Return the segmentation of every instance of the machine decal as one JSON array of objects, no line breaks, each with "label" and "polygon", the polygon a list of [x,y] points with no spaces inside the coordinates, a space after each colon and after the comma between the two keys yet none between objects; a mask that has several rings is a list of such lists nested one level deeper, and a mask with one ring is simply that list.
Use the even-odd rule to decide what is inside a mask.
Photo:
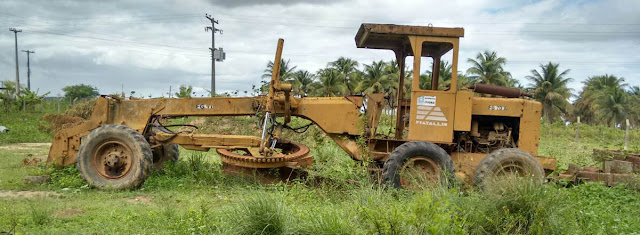
[{"label": "machine decal", "polygon": [[197,104],[196,107],[196,109],[213,109],[213,105]]},{"label": "machine decal", "polygon": [[489,110],[493,110],[506,111],[507,109],[507,107],[505,106],[489,105],[488,108]]},{"label": "machine decal", "polygon": [[422,105],[427,106],[435,106],[436,104],[436,96],[419,96],[417,99],[417,104],[418,106]]},{"label": "machine decal", "polygon": [[[427,105],[417,105],[416,124],[424,125],[437,126],[448,126],[448,121],[445,115],[442,111],[440,107]],[[434,104],[435,102],[435,96],[434,98]],[[420,97],[425,97],[424,95]]]}]

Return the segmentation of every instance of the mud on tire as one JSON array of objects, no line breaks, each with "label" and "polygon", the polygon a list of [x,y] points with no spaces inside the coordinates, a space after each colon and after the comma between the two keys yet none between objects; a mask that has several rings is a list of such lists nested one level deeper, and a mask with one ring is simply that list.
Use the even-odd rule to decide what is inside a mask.
[{"label": "mud on tire", "polygon": [[545,176],[543,168],[538,160],[534,156],[529,153],[517,148],[504,148],[493,151],[484,158],[477,167],[473,178],[474,185],[482,188],[488,181],[507,174],[523,177],[529,177],[537,181],[542,182]]},{"label": "mud on tire", "polygon": [[87,136],[83,138],[79,149],[77,161],[77,167],[82,177],[89,185],[102,189],[134,189],[140,187],[149,175],[152,165],[153,158],[151,149],[148,143],[141,134],[130,128],[120,125],[106,125],[93,130]]},{"label": "mud on tire", "polygon": [[454,171],[455,171],[453,162],[445,150],[435,144],[427,142],[407,142],[394,149],[389,158],[384,164],[383,169],[383,182],[395,188],[402,188],[406,185],[403,185],[402,172],[407,163],[421,158],[425,163],[434,165],[437,169],[435,172],[439,172],[437,176],[438,183],[447,185],[453,182],[454,178]]}]

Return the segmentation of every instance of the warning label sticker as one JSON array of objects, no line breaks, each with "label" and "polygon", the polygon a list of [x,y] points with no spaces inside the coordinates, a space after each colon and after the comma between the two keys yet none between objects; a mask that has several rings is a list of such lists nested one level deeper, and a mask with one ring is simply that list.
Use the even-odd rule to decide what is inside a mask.
[{"label": "warning label sticker", "polygon": [[436,106],[436,96],[419,96],[417,99],[417,105],[430,106]]}]

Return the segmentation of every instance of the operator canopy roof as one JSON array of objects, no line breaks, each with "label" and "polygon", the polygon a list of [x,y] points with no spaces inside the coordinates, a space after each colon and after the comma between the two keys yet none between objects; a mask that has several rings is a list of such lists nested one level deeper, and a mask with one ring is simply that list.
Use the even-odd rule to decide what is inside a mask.
[{"label": "operator canopy roof", "polygon": [[[440,37],[459,38],[464,36],[464,28],[449,28],[425,26],[417,26],[386,24],[375,24],[363,23],[359,29],[355,37],[356,46],[359,48],[382,49],[387,49],[399,52],[404,50],[405,55],[412,56],[413,54],[408,36],[425,36]],[[432,57],[433,56],[440,56],[453,48],[450,43],[438,42],[423,42],[422,56]]]}]

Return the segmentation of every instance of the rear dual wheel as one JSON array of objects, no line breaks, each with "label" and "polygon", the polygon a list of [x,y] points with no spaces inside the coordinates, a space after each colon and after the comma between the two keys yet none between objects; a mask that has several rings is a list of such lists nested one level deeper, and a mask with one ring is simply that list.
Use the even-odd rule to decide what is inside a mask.
[{"label": "rear dual wheel", "polygon": [[153,161],[153,165],[155,169],[160,170],[163,168],[164,164],[165,163],[169,161],[174,162],[178,160],[179,158],[179,151],[178,144],[163,144],[156,148],[152,149]]},{"label": "rear dual wheel", "polygon": [[519,178],[525,178],[530,179],[536,182],[542,182],[544,179],[544,170],[540,163],[533,155],[518,148],[502,148],[494,151],[487,155],[476,168],[474,179],[474,185],[483,188],[488,183],[495,180],[503,179],[512,177]]},{"label": "rear dual wheel", "polygon": [[149,144],[141,134],[134,130],[125,126],[119,125],[106,125],[93,130],[83,139],[79,149],[77,160],[77,167],[82,177],[89,185],[102,189],[132,189],[140,187],[149,175],[152,166],[153,158],[152,152]]}]

